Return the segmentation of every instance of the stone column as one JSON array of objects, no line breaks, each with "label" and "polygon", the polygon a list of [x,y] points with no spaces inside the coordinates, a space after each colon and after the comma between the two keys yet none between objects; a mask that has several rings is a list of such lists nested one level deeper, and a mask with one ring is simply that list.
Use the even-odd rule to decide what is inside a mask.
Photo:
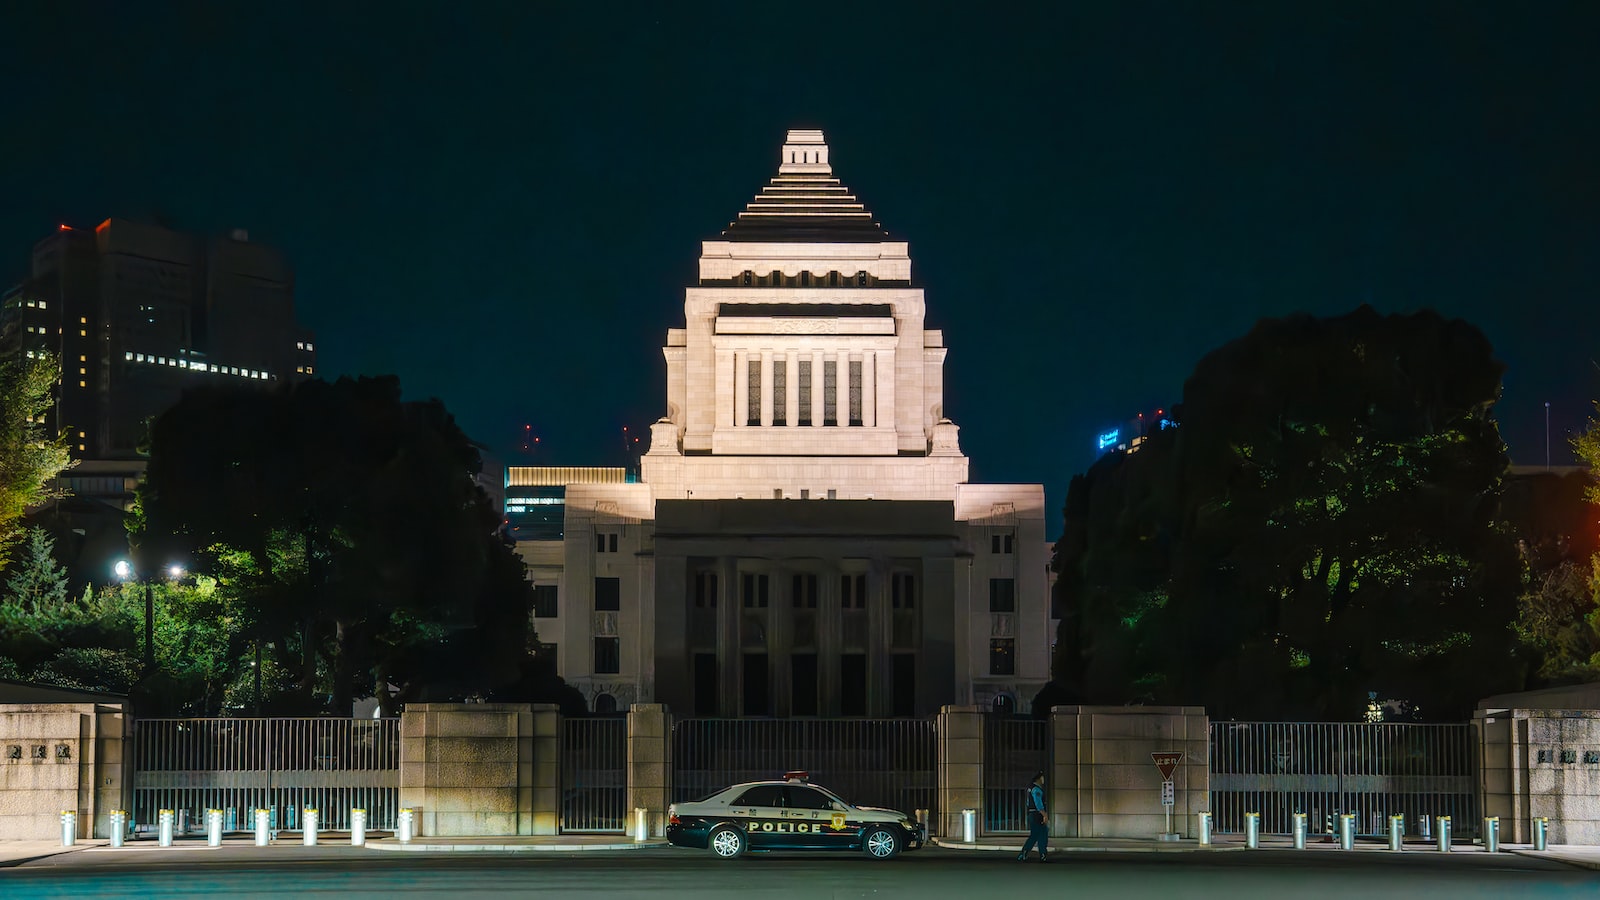
[{"label": "stone column", "polygon": [[835,384],[837,424],[842,427],[849,425],[849,352],[842,350],[836,356],[836,375]]},{"label": "stone column", "polygon": [[773,351],[761,351],[761,374],[760,397],[761,423],[762,427],[771,427],[774,419],[773,398]]},{"label": "stone column", "polygon": [[798,398],[799,394],[798,355],[797,350],[789,350],[785,355],[784,363],[786,370],[784,405],[786,410],[784,420],[787,426],[797,426],[799,419]]},{"label": "stone column", "polygon": [[558,830],[560,785],[559,707],[550,704],[422,704],[408,704],[401,718],[400,806],[418,810],[418,834],[432,836],[511,835],[557,834]]},{"label": "stone column", "polygon": [[[876,420],[888,427],[904,427],[898,424],[897,415],[898,401],[896,387],[896,355],[893,350],[879,351],[874,354],[875,381],[878,387],[875,394],[877,406],[876,411]],[[919,427],[915,432],[916,440],[926,449],[926,437]]]},{"label": "stone column", "polygon": [[731,409],[728,398],[733,397],[735,393],[734,382],[737,374],[734,367],[735,357],[732,351],[720,349],[715,352],[715,376],[713,380],[717,410],[715,424],[718,428],[730,427],[734,424],[736,411]]},{"label": "stone column", "polygon": [[[77,838],[107,836],[111,808],[129,808],[131,784],[124,767],[125,712],[120,703],[40,703],[0,705],[0,747],[7,751],[0,759],[0,840],[60,841],[61,833],[60,812],[73,809],[78,817]],[[10,757],[12,746],[20,758]]]},{"label": "stone column", "polygon": [[734,427],[745,427],[748,423],[749,358],[748,351],[739,350],[734,352]]},{"label": "stone column", "polygon": [[825,417],[825,403],[824,358],[822,350],[814,350],[811,355],[811,422],[813,427],[822,427]]},{"label": "stone column", "polygon": [[961,811],[968,808],[977,810],[981,824],[983,788],[982,746],[983,730],[983,709],[977,706],[943,706],[936,720],[938,748],[937,760],[938,812],[939,821],[930,825],[934,836],[958,840],[961,836]]},{"label": "stone column", "polygon": [[671,796],[672,750],[672,716],[663,704],[633,704],[627,715],[627,782],[624,818],[629,835],[633,833],[635,808],[646,808],[650,836],[665,837],[666,812]]},{"label": "stone column", "polygon": [[1052,731],[1055,738],[1053,783],[1047,785],[1052,795],[1052,833],[1065,837],[1151,839],[1165,830],[1166,818],[1160,799],[1162,778],[1151,757],[1152,752],[1177,751],[1185,755],[1173,774],[1177,802],[1173,810],[1173,831],[1194,838],[1196,813],[1209,808],[1209,720],[1201,707],[1106,707],[1062,706],[1052,709]]},{"label": "stone column", "polygon": [[875,413],[877,405],[876,398],[875,358],[877,352],[870,350],[863,352],[862,375],[862,421],[864,427],[876,427]]}]

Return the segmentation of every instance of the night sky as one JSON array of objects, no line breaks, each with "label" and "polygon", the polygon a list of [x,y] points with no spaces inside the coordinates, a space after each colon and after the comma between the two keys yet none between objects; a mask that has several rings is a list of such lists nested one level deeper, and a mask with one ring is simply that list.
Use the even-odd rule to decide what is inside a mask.
[{"label": "night sky", "polygon": [[[286,251],[296,269],[299,318],[316,331],[322,375],[398,372],[410,397],[439,397],[504,463],[621,464],[623,425],[639,433],[664,412],[664,331],[682,324],[682,290],[693,278],[701,239],[714,238],[774,172],[786,128],[823,128],[836,172],[896,238],[908,240],[932,327],[946,331],[946,411],[960,425],[974,480],[1046,483],[1053,535],[1068,479],[1092,462],[1097,431],[1176,400],[1195,361],[1266,315],[1433,308],[1483,327],[1508,367],[1499,420],[1517,462],[1544,463],[1544,401],[1550,401],[1557,465],[1596,394],[1600,267],[1600,4],[1114,2],[956,5],[411,3],[27,3],[0,13],[0,282],[24,276],[31,246],[61,223],[88,226],[115,215],[219,234],[236,227]],[[542,439],[531,461],[517,447],[525,423]]]}]

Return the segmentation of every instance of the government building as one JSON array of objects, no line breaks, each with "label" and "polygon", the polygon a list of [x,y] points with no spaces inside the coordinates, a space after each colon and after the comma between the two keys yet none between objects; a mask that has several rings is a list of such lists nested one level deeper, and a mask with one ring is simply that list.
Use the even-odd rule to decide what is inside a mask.
[{"label": "government building", "polygon": [[536,589],[535,627],[562,676],[601,711],[652,701],[692,716],[926,716],[946,704],[977,704],[1022,712],[1048,679],[1051,636],[1042,484],[974,484],[943,398],[944,334],[928,327],[924,292],[913,279],[907,242],[890,237],[834,173],[821,131],[794,130],[783,144],[777,174],[716,239],[702,242],[698,281],[685,289],[683,327],[668,328],[663,352],[667,377],[665,415],[653,425],[637,478],[619,468],[508,468],[506,507],[529,523],[515,534]]}]

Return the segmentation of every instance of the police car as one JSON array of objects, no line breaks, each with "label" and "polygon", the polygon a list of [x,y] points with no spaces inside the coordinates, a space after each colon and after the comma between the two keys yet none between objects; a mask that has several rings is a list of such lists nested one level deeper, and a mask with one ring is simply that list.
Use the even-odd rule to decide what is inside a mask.
[{"label": "police car", "polygon": [[860,851],[875,859],[890,859],[903,850],[917,850],[927,841],[924,827],[902,812],[881,808],[853,806],[824,788],[811,784],[805,772],[789,772],[780,780],[747,783],[730,786],[697,802],[671,804],[668,810],[667,839],[672,846],[710,850],[717,858],[734,859],[749,851],[796,850],[833,850]]}]

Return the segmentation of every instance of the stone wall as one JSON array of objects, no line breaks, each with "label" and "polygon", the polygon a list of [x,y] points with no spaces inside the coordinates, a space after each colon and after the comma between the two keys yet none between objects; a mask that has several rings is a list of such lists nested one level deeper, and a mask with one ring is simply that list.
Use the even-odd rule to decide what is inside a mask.
[{"label": "stone wall", "polygon": [[669,804],[673,761],[672,756],[672,716],[662,704],[633,704],[627,716],[626,797],[624,821],[627,832],[633,835],[635,809],[646,808],[649,834],[653,837],[665,837],[666,811]]},{"label": "stone wall", "polygon": [[400,807],[416,809],[418,834],[432,836],[485,835],[536,835],[557,833],[560,792],[559,707],[547,704],[408,704],[401,718],[400,778]]},{"label": "stone wall", "polygon": [[1051,835],[1066,837],[1154,838],[1167,830],[1166,815],[1160,801],[1162,778],[1151,757],[1152,752],[1181,751],[1185,756],[1174,772],[1175,802],[1171,829],[1184,837],[1194,837],[1195,813],[1209,808],[1209,720],[1201,707],[1105,707],[1057,706],[1052,713],[1054,744],[1053,776],[1047,786],[1050,792]]},{"label": "stone wall", "polygon": [[1548,841],[1553,844],[1600,844],[1600,709],[1480,709],[1474,717],[1473,726],[1479,758],[1479,792],[1484,816],[1499,816],[1502,841],[1524,843],[1532,841],[1532,818],[1549,818]]},{"label": "stone wall", "polygon": [[106,836],[110,810],[128,808],[128,780],[124,772],[125,713],[121,705],[100,703],[0,704],[0,840],[32,840],[59,839],[61,833],[60,814],[68,809],[78,813],[78,837]]}]

